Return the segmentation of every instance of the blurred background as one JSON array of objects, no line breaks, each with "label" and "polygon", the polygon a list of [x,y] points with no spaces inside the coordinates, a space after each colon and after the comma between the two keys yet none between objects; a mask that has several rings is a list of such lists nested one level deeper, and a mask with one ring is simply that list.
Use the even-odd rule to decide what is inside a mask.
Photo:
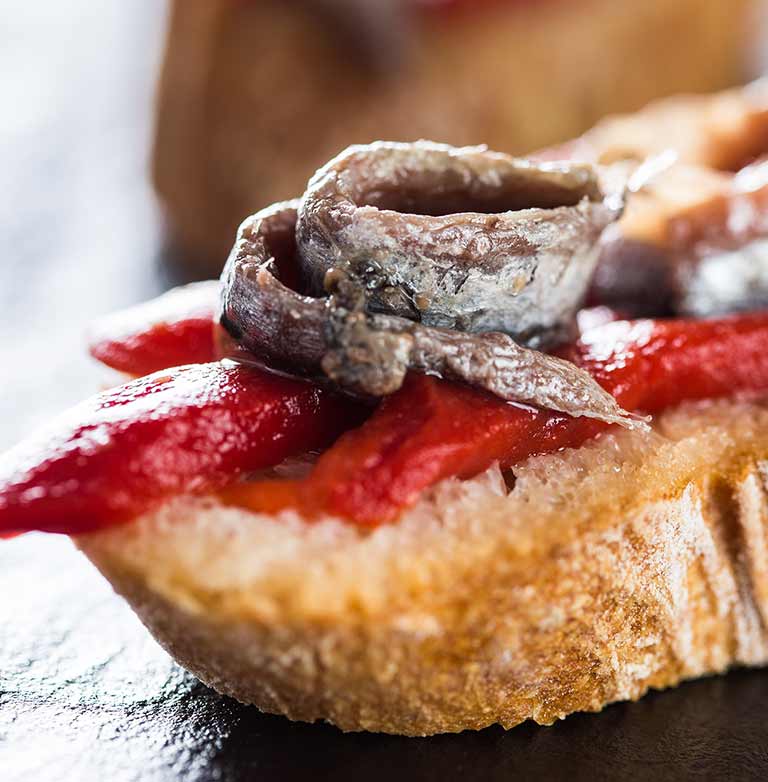
[{"label": "blurred background", "polygon": [[[682,91],[709,91],[744,82],[764,70],[765,0],[247,0],[203,0],[40,3],[0,0],[0,450],[10,445],[62,409],[93,393],[104,374],[85,354],[83,335],[91,320],[191,279],[217,276],[239,220],[268,203],[300,193],[311,171],[349,143],[425,137],[457,144],[487,143],[493,148],[522,154],[572,138],[609,113],[632,111],[656,97]],[[31,536],[4,544],[0,556],[0,773],[4,779],[235,779],[238,762],[257,772],[293,755],[296,734],[321,753],[335,731],[294,728],[217,697],[172,665],[108,588],[62,539]],[[535,764],[544,745],[557,767],[588,769],[606,736],[645,763],[649,746],[673,763],[677,745],[664,741],[684,708],[691,726],[711,702],[734,726],[767,686],[746,673],[729,676],[729,687],[698,681],[692,700],[678,692],[611,709],[599,718],[573,718],[546,733],[526,728],[504,735],[486,732],[457,743],[407,744],[412,762],[441,779],[466,762],[465,750],[486,746],[489,780],[514,771],[522,752]],[[368,736],[337,747],[332,757],[353,771],[357,755],[390,746]],[[242,749],[261,733],[277,748],[262,764]],[[228,743],[236,766],[216,765]],[[112,765],[120,754],[135,770]],[[389,776],[392,756],[379,766]],[[730,735],[716,723],[712,735]]]},{"label": "blurred background", "polygon": [[154,2],[96,3],[86,0],[69,0],[65,3],[30,3],[0,0],[0,179],[0,249],[0,447],[6,447],[57,411],[93,392],[100,375],[82,351],[84,331],[90,319],[157,293],[167,285],[160,259],[163,238],[160,215],[147,175],[152,128],[153,88],[160,59],[166,14],[163,4]]}]

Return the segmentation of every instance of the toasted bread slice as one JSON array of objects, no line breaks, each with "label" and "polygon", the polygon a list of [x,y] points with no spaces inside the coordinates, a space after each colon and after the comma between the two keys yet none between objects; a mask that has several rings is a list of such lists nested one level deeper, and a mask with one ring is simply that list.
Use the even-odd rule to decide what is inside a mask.
[{"label": "toasted bread slice", "polygon": [[498,722],[508,728],[530,718],[546,725],[575,711],[596,711],[613,701],[638,698],[648,690],[737,665],[762,665],[768,660],[768,403],[734,401],[681,407],[659,418],[652,433],[618,432],[577,449],[530,459],[514,470],[514,483],[495,468],[470,481],[446,480],[397,523],[370,530],[332,519],[309,524],[289,512],[275,518],[221,506],[214,498],[180,498],[127,526],[78,538],[78,545],[125,597],[161,644],[185,667],[218,691],[296,720],[328,719],[343,729],[421,735],[481,728]]}]

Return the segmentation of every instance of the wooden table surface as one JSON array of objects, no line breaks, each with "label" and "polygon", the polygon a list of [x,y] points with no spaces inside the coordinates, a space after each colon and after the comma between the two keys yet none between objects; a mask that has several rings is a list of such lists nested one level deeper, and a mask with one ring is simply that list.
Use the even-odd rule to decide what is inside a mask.
[{"label": "wooden table surface", "polygon": [[[498,729],[423,740],[344,735],[330,727],[293,725],[216,695],[172,663],[90,565],[62,538],[32,535],[0,545],[0,778],[3,782],[186,781],[265,779],[404,780],[507,779],[628,780],[768,779],[768,676],[760,672],[737,672],[609,708],[599,715],[576,715],[550,729],[527,725],[506,733]],[[163,247],[162,221],[146,178],[152,85],[162,39],[164,4],[152,1],[37,3],[0,0],[0,250],[0,448],[8,446],[59,410],[94,391],[101,372],[82,352],[82,334],[91,318],[162,291],[176,278]]]}]

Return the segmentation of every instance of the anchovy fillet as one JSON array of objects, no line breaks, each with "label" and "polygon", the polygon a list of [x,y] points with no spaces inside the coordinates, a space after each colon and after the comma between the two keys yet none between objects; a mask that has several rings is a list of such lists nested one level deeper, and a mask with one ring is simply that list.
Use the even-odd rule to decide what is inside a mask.
[{"label": "anchovy fillet", "polygon": [[540,347],[567,339],[574,315],[582,302],[597,260],[597,243],[604,229],[618,218],[624,205],[621,196],[605,197],[592,166],[573,164],[537,164],[480,148],[458,148],[427,142],[404,144],[378,142],[367,146],[351,147],[321,169],[310,182],[301,204],[297,229],[299,257],[308,293],[323,295],[327,271],[338,269],[361,281],[368,291],[368,308],[436,326],[471,332],[502,331],[527,346]]},{"label": "anchovy fillet", "polygon": [[295,260],[280,255],[280,250],[291,252],[290,234],[297,217],[297,202],[288,202],[263,211],[244,223],[223,274],[221,323],[238,342],[266,363],[311,376],[325,375],[345,389],[378,397],[397,391],[409,369],[468,383],[506,400],[530,404],[576,416],[585,416],[630,427],[643,425],[627,413],[585,372],[571,363],[517,344],[509,335],[495,332],[475,334],[428,326],[398,316],[366,312],[365,293],[356,280],[343,276],[335,282],[333,296],[317,298],[301,295],[279,281],[279,268]]}]

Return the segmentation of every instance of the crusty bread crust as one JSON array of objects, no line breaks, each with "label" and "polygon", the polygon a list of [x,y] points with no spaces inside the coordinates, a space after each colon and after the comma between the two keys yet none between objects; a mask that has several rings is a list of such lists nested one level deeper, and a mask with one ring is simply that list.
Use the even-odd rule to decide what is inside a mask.
[{"label": "crusty bread crust", "polygon": [[396,524],[367,531],[331,519],[311,525],[287,513],[277,519],[220,506],[212,498],[182,498],[124,528],[81,537],[77,543],[132,606],[161,644],[183,665],[218,691],[296,720],[327,719],[343,729],[421,735],[483,727],[497,722],[509,727],[529,718],[546,724],[575,711],[590,711],[732,665],[760,665],[768,662],[768,403],[728,402],[683,407],[662,416],[653,435],[624,431],[578,449],[528,460],[517,468],[511,493],[497,469],[468,482],[446,481]]}]

